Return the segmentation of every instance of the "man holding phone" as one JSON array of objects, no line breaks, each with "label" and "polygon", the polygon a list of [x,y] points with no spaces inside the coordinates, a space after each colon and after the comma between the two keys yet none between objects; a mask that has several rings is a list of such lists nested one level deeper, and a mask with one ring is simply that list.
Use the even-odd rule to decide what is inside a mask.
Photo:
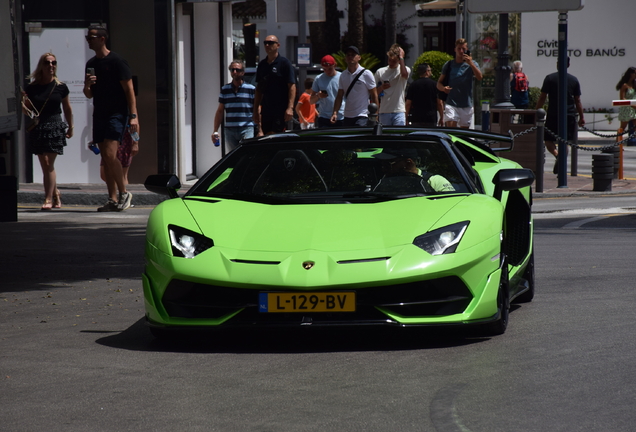
[{"label": "man holding phone", "polygon": [[378,94],[383,93],[380,103],[379,112],[379,121],[384,125],[395,125],[402,126],[406,125],[405,92],[411,69],[405,65],[404,56],[404,50],[397,44],[393,44],[387,53],[388,59],[388,66],[378,69],[375,74]]},{"label": "man holding phone", "polygon": [[339,78],[341,73],[336,70],[336,63],[334,58],[330,55],[326,55],[321,59],[321,64],[324,72],[316,77],[312,85],[310,92],[310,103],[315,104],[319,114],[316,126],[317,128],[332,127],[339,127],[343,125],[344,113],[344,102],[338,112],[336,123],[331,122],[333,107],[338,91]]},{"label": "man holding phone", "polygon": [[[468,45],[466,39],[460,38],[455,42],[455,59],[448,62],[443,67],[442,72],[437,83],[437,90],[448,94],[444,111],[444,119],[446,127],[454,127],[471,128],[472,120],[474,114],[473,93],[473,78],[481,81],[483,77],[478,65],[472,58],[468,49]],[[449,79],[447,87],[443,84],[448,74]]]},{"label": "man holding phone", "polygon": [[108,190],[109,198],[107,203],[97,211],[123,211],[131,206],[132,194],[126,190],[126,184],[122,166],[117,157],[117,152],[126,128],[130,124],[130,133],[139,132],[139,122],[137,116],[136,100],[132,80],[132,74],[127,62],[117,54],[107,49],[106,42],[108,35],[106,28],[99,26],[90,26],[86,38],[89,48],[95,52],[95,56],[88,60],[86,67],[85,83],[83,92],[88,99],[92,98],[94,107],[93,118],[93,142],[98,145],[104,165],[104,175]]}]

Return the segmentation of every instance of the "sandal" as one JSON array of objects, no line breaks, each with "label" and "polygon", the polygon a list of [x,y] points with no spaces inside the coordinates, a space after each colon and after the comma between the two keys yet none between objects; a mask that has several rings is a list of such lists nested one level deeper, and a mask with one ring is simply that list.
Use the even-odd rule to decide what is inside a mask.
[{"label": "sandal", "polygon": [[53,203],[52,208],[54,208],[58,209],[62,207],[61,200],[61,195],[60,191],[56,189],[56,191],[54,195],[53,196]]},{"label": "sandal", "polygon": [[42,211],[46,211],[51,210],[53,205],[51,201],[49,200],[45,200],[45,201],[41,208]]}]

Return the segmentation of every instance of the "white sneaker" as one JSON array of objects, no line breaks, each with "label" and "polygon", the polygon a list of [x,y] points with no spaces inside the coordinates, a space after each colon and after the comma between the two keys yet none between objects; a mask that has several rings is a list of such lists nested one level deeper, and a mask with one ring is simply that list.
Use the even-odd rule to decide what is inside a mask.
[{"label": "white sneaker", "polygon": [[119,196],[119,201],[117,205],[117,209],[118,211],[122,211],[127,209],[131,206],[132,194],[133,193],[127,192],[125,193],[120,193]]}]

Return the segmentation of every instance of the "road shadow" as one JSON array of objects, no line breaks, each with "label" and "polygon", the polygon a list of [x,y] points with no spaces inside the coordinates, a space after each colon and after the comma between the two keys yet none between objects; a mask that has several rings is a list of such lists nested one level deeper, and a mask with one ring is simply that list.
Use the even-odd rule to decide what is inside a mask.
[{"label": "road shadow", "polygon": [[122,279],[127,278],[138,279],[143,271],[144,264],[145,224],[137,223],[133,224],[115,220],[99,220],[79,215],[75,221],[60,220],[28,221],[0,224],[0,287],[0,293],[39,290],[49,290],[61,283],[72,284],[78,281],[93,280]]},{"label": "road shadow", "polygon": [[382,327],[330,328],[301,327],[295,328],[261,328],[219,329],[183,332],[168,340],[153,338],[143,318],[122,332],[102,337],[96,340],[98,344],[112,348],[137,351],[188,353],[280,354],[375,351],[393,351],[452,348],[483,342],[489,339],[481,336],[477,330],[464,327],[387,328]]}]

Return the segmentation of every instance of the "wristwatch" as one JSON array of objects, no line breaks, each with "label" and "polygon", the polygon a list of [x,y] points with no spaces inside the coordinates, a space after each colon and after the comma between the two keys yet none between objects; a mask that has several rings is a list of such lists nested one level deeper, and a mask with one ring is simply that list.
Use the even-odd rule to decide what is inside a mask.
[{"label": "wristwatch", "polygon": [[137,114],[133,113],[134,114],[130,114],[130,118],[132,119],[136,119],[137,118]]}]

